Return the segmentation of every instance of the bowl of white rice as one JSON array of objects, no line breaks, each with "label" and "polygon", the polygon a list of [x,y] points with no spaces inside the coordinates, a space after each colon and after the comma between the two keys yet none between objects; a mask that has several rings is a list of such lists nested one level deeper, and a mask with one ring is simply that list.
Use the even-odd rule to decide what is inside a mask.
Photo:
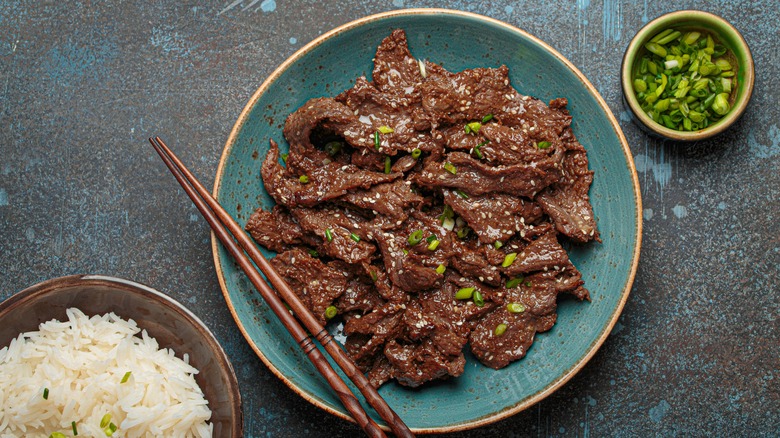
[{"label": "bowl of white rice", "polygon": [[0,304],[0,438],[22,436],[64,437],[81,436],[146,437],[241,437],[243,431],[241,399],[235,374],[227,356],[210,330],[192,313],[176,301],[153,289],[127,280],[97,275],[76,275],[46,281],[19,292]]}]

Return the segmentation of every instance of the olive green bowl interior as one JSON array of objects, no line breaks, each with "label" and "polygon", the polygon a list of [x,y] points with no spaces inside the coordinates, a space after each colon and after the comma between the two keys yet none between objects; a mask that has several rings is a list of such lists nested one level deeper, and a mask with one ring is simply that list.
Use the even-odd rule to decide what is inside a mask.
[{"label": "olive green bowl interior", "polygon": [[[736,122],[745,111],[752,94],[754,83],[754,65],[750,49],[741,34],[730,24],[722,18],[707,12],[692,10],[682,10],[663,15],[653,20],[643,27],[631,41],[626,50],[621,67],[621,81],[625,102],[637,123],[643,128],[660,137],[681,141],[697,141],[717,135]],[[670,27],[688,30],[704,30],[714,35],[716,39],[733,53],[737,61],[736,94],[731,110],[717,122],[699,131],[679,131],[668,128],[652,120],[642,109],[633,89],[633,78],[638,62],[646,51],[644,45],[658,33]]]},{"label": "olive green bowl interior", "polygon": [[242,405],[236,377],[227,356],[209,329],[193,314],[179,303],[158,291],[134,282],[117,278],[97,275],[74,275],[49,280],[30,287],[12,296],[0,304],[0,347],[6,346],[21,333],[36,330],[41,323],[54,319],[62,321],[67,320],[66,310],[74,306],[89,316],[100,315],[112,312],[124,319],[132,319],[151,336],[157,340],[160,348],[172,348],[178,358],[182,358],[185,353],[189,355],[189,363],[200,371],[194,378],[203,391],[212,412],[213,436],[221,438],[240,438],[243,434]]},{"label": "olive green bowl interior", "polygon": [[[632,155],[617,121],[594,87],[569,61],[545,43],[516,27],[476,14],[437,9],[411,9],[370,16],[329,31],[299,50],[266,78],[242,111],[226,144],[215,180],[214,194],[225,209],[243,226],[256,207],[271,208],[273,204],[260,179],[260,166],[267,153],[270,138],[277,141],[283,153],[289,148],[281,133],[287,116],[313,97],[333,96],[353,86],[356,78],[363,75],[370,77],[377,45],[397,27],[405,30],[413,56],[441,64],[454,73],[467,68],[508,66],[511,83],[521,93],[547,101],[566,96],[573,119],[572,130],[586,147],[595,178],[590,194],[603,243],[570,246],[569,253],[591,292],[592,302],[581,302],[563,296],[559,301],[557,323],[551,331],[539,334],[526,357],[498,371],[482,365],[466,350],[467,365],[462,376],[412,389],[390,381],[378,391],[414,432],[445,432],[473,428],[504,418],[535,404],[564,384],[584,366],[608,336],[630,292],[639,257],[641,238],[641,197]],[[212,239],[216,270],[227,304],[246,340],[269,369],[306,400],[342,418],[350,418],[337,397],[220,244]],[[368,407],[369,415],[381,423],[375,412]],[[261,249],[268,258],[275,254]],[[339,328],[331,323],[329,329],[335,331]]]}]

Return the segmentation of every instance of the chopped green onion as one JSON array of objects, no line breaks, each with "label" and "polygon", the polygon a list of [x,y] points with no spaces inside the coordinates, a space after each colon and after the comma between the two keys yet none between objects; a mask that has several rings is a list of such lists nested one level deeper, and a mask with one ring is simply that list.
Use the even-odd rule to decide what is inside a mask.
[{"label": "chopped green onion", "polygon": [[444,274],[445,270],[446,272],[446,268],[443,264],[439,264],[436,269],[436,272],[439,274]]},{"label": "chopped green onion", "polygon": [[426,238],[426,241],[429,243],[433,242],[434,240],[438,240],[438,238],[434,233]]},{"label": "chopped green onion", "polygon": [[493,119],[493,114],[488,114],[482,118],[481,123],[484,124]]},{"label": "chopped green onion", "polygon": [[480,149],[480,148],[488,143],[488,141],[483,141],[485,142],[482,142],[475,147],[473,149],[474,154],[476,155],[478,159],[483,159],[484,157]]},{"label": "chopped green onion", "polygon": [[280,155],[284,163],[287,163],[289,155],[288,153],[283,153]]},{"label": "chopped green onion", "polygon": [[106,413],[102,418],[100,422],[100,428],[103,429],[109,426],[109,425],[111,421],[111,415],[110,413]]},{"label": "chopped green onion", "polygon": [[536,144],[536,147],[539,149],[546,149],[550,147],[551,146],[551,142],[547,141],[541,141]]},{"label": "chopped green onion", "polygon": [[54,432],[49,435],[49,438],[66,438],[66,437],[63,433],[59,432]]},{"label": "chopped green onion", "polygon": [[384,173],[387,174],[391,173],[391,160],[390,156],[385,156],[384,163]]},{"label": "chopped green onion", "polygon": [[712,109],[716,114],[721,115],[725,115],[730,110],[730,106],[728,100],[728,93],[721,93],[716,96],[712,105]]},{"label": "chopped green onion", "polygon": [[481,127],[481,123],[479,122],[471,122],[466,125],[466,128],[470,129],[466,132],[469,133],[470,130],[471,133],[478,133]]},{"label": "chopped green onion", "polygon": [[513,253],[508,253],[505,257],[502,263],[502,267],[506,268],[510,266],[515,260],[517,256],[517,253],[511,252]]},{"label": "chopped green onion", "polygon": [[511,313],[521,313],[525,312],[526,308],[522,303],[513,302],[508,304],[507,305],[507,310]]},{"label": "chopped green onion", "polygon": [[457,173],[457,168],[452,164],[448,162],[445,162],[443,166],[445,170],[454,175]]},{"label": "chopped green onion", "polygon": [[494,333],[496,336],[500,336],[504,334],[507,329],[507,325],[503,323],[501,323],[497,325],[494,331]]},{"label": "chopped green onion", "polygon": [[409,251],[406,249],[402,249],[402,251],[405,256],[409,254]]},{"label": "chopped green onion", "polygon": [[463,239],[468,236],[470,232],[470,228],[468,227],[463,227],[457,230],[457,236],[459,239]]},{"label": "chopped green onion", "polygon": [[503,247],[503,243],[500,241],[495,241],[493,245],[495,249],[501,249],[499,248]]},{"label": "chopped green onion", "polygon": [[350,233],[350,237],[353,241],[357,242],[360,242],[360,237],[354,233]]},{"label": "chopped green onion", "polygon": [[315,250],[311,249],[307,251],[310,255],[311,256],[315,258],[319,257],[319,253]]},{"label": "chopped green onion", "polygon": [[485,303],[482,295],[480,291],[479,290],[475,290],[473,294],[473,303],[479,307],[483,307]]},{"label": "chopped green onion", "polygon": [[422,241],[423,235],[423,231],[421,230],[416,230],[410,234],[407,240],[410,246],[411,245],[416,245]]},{"label": "chopped green onion", "polygon": [[665,48],[657,43],[652,42],[648,42],[645,46],[646,49],[662,58],[664,58],[667,56],[667,52]]},{"label": "chopped green onion", "polygon": [[430,242],[427,248],[429,250],[433,251],[437,249],[439,245],[440,241],[438,240],[434,240]]},{"label": "chopped green onion", "polygon": [[379,131],[375,131],[374,135],[373,136],[373,140],[375,149],[380,149],[381,144],[380,141],[380,135]]},{"label": "chopped green onion", "polygon": [[116,432],[117,428],[117,426],[113,423],[111,423],[103,430],[106,436],[111,437]]},{"label": "chopped green onion", "polygon": [[307,184],[309,181],[309,177],[306,175],[301,175],[299,178],[300,183],[305,184]]},{"label": "chopped green onion", "polygon": [[132,372],[131,371],[127,371],[123,376],[120,382],[120,384],[123,384],[127,382],[128,381],[130,377]]},{"label": "chopped green onion", "polygon": [[525,282],[525,286],[530,287],[532,286],[532,284],[530,280]]},{"label": "chopped green onion", "polygon": [[73,421],[71,423],[73,434],[74,436],[78,436],[78,432],[77,428],[76,423],[77,422]]},{"label": "chopped green onion", "polygon": [[334,306],[331,305],[325,309],[325,318],[329,320],[336,316],[338,313],[338,308]]},{"label": "chopped green onion", "polygon": [[468,199],[469,197],[466,193],[461,190],[455,190],[455,193],[459,195],[460,197],[464,199]]},{"label": "chopped green onion", "polygon": [[325,152],[332,156],[336,155],[337,153],[341,151],[342,147],[343,146],[341,142],[337,141],[331,141],[326,144],[324,148]]},{"label": "chopped green onion", "polygon": [[411,154],[412,158],[417,159],[421,156],[422,151],[420,149],[416,148],[412,150]]},{"label": "chopped green onion", "polygon": [[378,128],[380,133],[383,134],[389,134],[394,132],[394,129],[388,126],[384,125],[383,125]]},{"label": "chopped green onion", "polygon": [[513,278],[507,281],[505,285],[506,289],[511,289],[516,287],[522,283],[524,279],[523,277],[516,277],[518,278]]},{"label": "chopped green onion", "polygon": [[333,238],[332,230],[329,228],[325,230],[325,236],[328,242],[332,242]]},{"label": "chopped green onion", "polygon": [[445,204],[442,215],[441,214],[440,218],[454,218],[454,211],[450,205]]},{"label": "chopped green onion", "polygon": [[49,390],[48,388],[44,388],[43,394],[43,398],[46,400],[48,399],[49,395]]},{"label": "chopped green onion", "polygon": [[372,270],[370,271],[369,272],[370,277],[374,283],[375,282],[376,282],[378,278],[378,275],[376,271]]},{"label": "chopped green onion", "polygon": [[453,218],[445,217],[442,221],[442,227],[450,231],[454,229],[455,224],[455,220]]},{"label": "chopped green onion", "polygon": [[475,287],[468,287],[466,288],[462,288],[456,292],[455,297],[458,300],[464,300],[471,299],[475,291]]}]

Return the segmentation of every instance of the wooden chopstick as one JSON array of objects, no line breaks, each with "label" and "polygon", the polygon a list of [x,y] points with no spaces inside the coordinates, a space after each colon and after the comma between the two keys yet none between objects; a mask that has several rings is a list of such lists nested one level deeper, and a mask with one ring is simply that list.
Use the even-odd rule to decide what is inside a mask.
[{"label": "wooden chopstick", "polygon": [[[304,305],[281,276],[277,273],[244,231],[200,183],[159,137],[148,139],[169,169],[209,224],[217,237],[231,254],[267,303],[319,371],[323,375],[357,423],[371,437],[386,436],[379,426],[367,415],[354,395],[333,369],[301,325],[290,313],[279,298],[283,299],[305,327],[320,343],[396,435],[400,437],[414,437],[412,433],[399,416],[394,412],[339,345]],[[253,266],[252,261],[259,267],[278,294],[273,291]]]}]

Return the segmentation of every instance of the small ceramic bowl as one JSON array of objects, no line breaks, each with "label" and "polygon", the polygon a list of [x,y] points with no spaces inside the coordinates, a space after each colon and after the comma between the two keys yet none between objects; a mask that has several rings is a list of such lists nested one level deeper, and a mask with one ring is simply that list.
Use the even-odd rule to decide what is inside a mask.
[{"label": "small ceramic bowl", "polygon": [[[729,23],[721,17],[706,12],[694,10],[683,10],[666,14],[651,21],[640,30],[629,44],[624,56],[621,69],[621,82],[626,105],[633,115],[635,122],[651,133],[664,138],[680,141],[697,141],[717,135],[731,126],[744,113],[752,94],[754,83],[754,64],[748,45],[740,33]],[[633,75],[643,54],[646,53],[645,44],[656,35],[667,28],[705,31],[709,33],[732,53],[736,59],[736,88],[731,109],[724,117],[706,128],[696,131],[680,131],[668,128],[656,122],[642,110],[633,88]]]},{"label": "small ceramic bowl", "polygon": [[0,347],[6,346],[21,333],[36,330],[41,323],[54,319],[67,320],[66,309],[76,307],[89,316],[113,312],[124,319],[132,319],[158,341],[160,348],[172,348],[178,358],[188,353],[190,364],[199,370],[195,378],[209,403],[212,414],[210,421],[213,425],[214,437],[237,438],[242,437],[243,427],[241,399],[235,374],[225,353],[209,329],[194,315],[180,304],[160,292],[140,284],[118,278],[93,275],[75,275],[45,281],[17,293],[0,304]]}]

